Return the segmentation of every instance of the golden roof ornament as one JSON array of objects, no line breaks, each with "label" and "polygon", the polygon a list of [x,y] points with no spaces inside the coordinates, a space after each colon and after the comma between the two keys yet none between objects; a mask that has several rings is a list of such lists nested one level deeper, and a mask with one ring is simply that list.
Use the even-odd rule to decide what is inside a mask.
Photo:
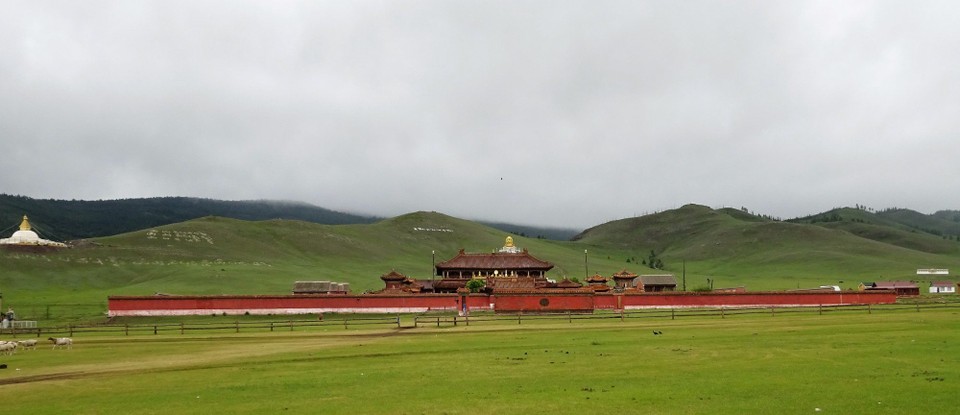
[{"label": "golden roof ornament", "polygon": [[519,253],[520,251],[514,244],[512,236],[507,236],[505,241],[505,245],[497,252],[504,253]]},{"label": "golden roof ornament", "polygon": [[21,223],[19,227],[19,229],[23,231],[27,231],[31,230],[27,215],[24,215]]}]

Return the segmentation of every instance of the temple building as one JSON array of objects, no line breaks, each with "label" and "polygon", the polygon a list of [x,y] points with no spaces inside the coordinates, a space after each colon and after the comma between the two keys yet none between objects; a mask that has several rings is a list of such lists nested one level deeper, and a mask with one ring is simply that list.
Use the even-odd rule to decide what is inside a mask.
[{"label": "temple building", "polygon": [[615,284],[614,289],[618,291],[621,291],[634,288],[634,281],[638,276],[637,274],[630,272],[624,269],[619,272],[612,275]]},{"label": "temple building", "polygon": [[511,236],[507,236],[504,245],[497,252],[489,253],[466,253],[462,248],[454,258],[435,264],[435,275],[441,277],[440,281],[436,281],[431,285],[435,292],[456,292],[458,288],[463,288],[470,279],[475,278],[485,279],[487,288],[491,290],[496,289],[534,289],[555,286],[546,279],[546,272],[555,267],[552,263],[538,259],[529,254],[527,250],[516,247]]},{"label": "temple building", "polygon": [[0,239],[0,246],[13,248],[14,247],[23,247],[32,248],[36,247],[51,248],[64,248],[68,246],[63,243],[40,238],[38,234],[32,230],[27,216],[24,215],[18,231],[14,232],[12,237]]},{"label": "temple building", "polygon": [[642,292],[669,292],[676,291],[677,283],[675,276],[672,274],[657,274],[653,275],[639,275],[634,281],[634,286]]},{"label": "temple building", "polygon": [[608,279],[602,276],[598,273],[586,279],[588,286],[596,292],[605,292],[610,291],[610,286],[606,283],[608,283]]},{"label": "temple building", "polygon": [[427,280],[420,280],[411,278],[394,270],[379,277],[385,284],[385,288],[372,292],[376,294],[409,294],[434,293],[433,281]]},{"label": "temple building", "polygon": [[481,277],[494,276],[501,277],[511,276],[544,278],[547,271],[553,268],[553,264],[536,258],[529,254],[526,249],[519,249],[514,245],[512,237],[508,236],[503,247],[498,252],[490,253],[466,253],[463,249],[452,259],[438,263],[435,267],[436,275],[448,279],[468,279],[474,277]]}]

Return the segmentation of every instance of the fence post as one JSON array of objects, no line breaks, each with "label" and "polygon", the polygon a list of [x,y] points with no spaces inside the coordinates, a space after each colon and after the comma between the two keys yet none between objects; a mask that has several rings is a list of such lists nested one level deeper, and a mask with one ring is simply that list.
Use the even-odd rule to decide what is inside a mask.
[{"label": "fence post", "polygon": [[568,322],[571,323],[572,323],[572,312],[568,311]]},{"label": "fence post", "polygon": [[154,328],[153,333],[154,331],[154,335],[155,335],[159,334],[157,332],[157,325],[154,325],[153,328]]},{"label": "fence post", "polygon": [[397,328],[401,328],[401,321],[400,316],[398,313],[396,316]]},{"label": "fence post", "polygon": [[671,308],[671,320],[675,320],[675,309],[673,308]]},{"label": "fence post", "polygon": [[622,308],[620,311],[620,319],[622,323],[624,320],[624,312]]},{"label": "fence post", "polygon": [[919,302],[918,304],[917,302],[916,307],[916,311],[919,312],[920,312]]},{"label": "fence post", "polygon": [[184,323],[182,322],[180,322],[180,334],[183,335],[184,333]]},{"label": "fence post", "polygon": [[871,305],[869,302],[867,305],[868,310],[868,314],[872,314]]},{"label": "fence post", "polygon": [[125,330],[125,335],[128,336],[129,336],[129,324],[125,324],[124,326]]},{"label": "fence post", "polygon": [[467,326],[469,326],[469,315],[465,316],[465,321]]},{"label": "fence post", "polygon": [[724,307],[722,305],[720,309],[721,313],[721,318],[724,319],[725,319]]},{"label": "fence post", "polygon": [[821,303],[818,307],[819,313],[819,315],[822,315],[822,307],[823,307]]},{"label": "fence post", "polygon": [[235,321],[235,332],[238,333],[239,333],[239,321],[237,321],[239,320]]},{"label": "fence post", "polygon": [[440,318],[438,315],[436,318],[437,327],[440,327]]},{"label": "fence post", "polygon": [[457,327],[458,317],[458,316],[454,316],[453,322],[455,327],[456,325]]},{"label": "fence post", "polygon": [[72,324],[68,324],[69,331],[70,335],[70,337],[73,337],[74,333]]},{"label": "fence post", "polygon": [[271,321],[270,324],[270,331],[273,332],[274,330],[274,322]]},{"label": "fence post", "polygon": [[288,320],[289,329],[292,333],[293,330],[293,327],[292,320]]},{"label": "fence post", "polygon": [[518,313],[517,315],[518,319],[518,325],[522,324],[521,323],[521,317],[522,313]]},{"label": "fence post", "polygon": [[775,316],[775,309],[772,305],[771,308],[771,316]]},{"label": "fence post", "polygon": [[348,321],[347,317],[344,317],[343,324],[344,322],[344,329],[347,329],[348,327]]}]

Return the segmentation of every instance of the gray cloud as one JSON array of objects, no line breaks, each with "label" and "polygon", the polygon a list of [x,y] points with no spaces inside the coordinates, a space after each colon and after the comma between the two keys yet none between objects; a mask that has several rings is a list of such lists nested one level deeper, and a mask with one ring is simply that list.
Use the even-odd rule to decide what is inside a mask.
[{"label": "gray cloud", "polygon": [[0,136],[8,172],[0,177],[0,191],[38,197],[90,199],[178,195],[233,199],[290,199],[336,209],[386,215],[429,209],[467,218],[579,227],[691,203],[741,207],[781,217],[801,216],[842,205],[901,206],[926,211],[959,207],[960,149],[959,8],[954,2],[615,2],[416,1],[412,2],[9,2],[0,16]]}]

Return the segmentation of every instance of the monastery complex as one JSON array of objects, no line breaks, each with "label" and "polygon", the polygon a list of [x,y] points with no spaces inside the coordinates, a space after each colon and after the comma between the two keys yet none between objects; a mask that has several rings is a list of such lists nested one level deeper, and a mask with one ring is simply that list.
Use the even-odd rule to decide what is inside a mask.
[{"label": "monastery complex", "polygon": [[[623,270],[608,278],[597,274],[586,279],[586,285],[566,278],[558,282],[547,278],[547,272],[555,266],[551,263],[534,257],[527,250],[516,247],[511,236],[507,236],[503,247],[492,253],[467,253],[462,248],[454,258],[435,264],[435,279],[415,279],[393,271],[380,277],[386,286],[375,294],[400,294],[483,292],[487,294],[520,294],[634,292],[676,292],[677,282],[673,274],[639,275]],[[469,281],[478,281],[473,290],[468,287]],[[614,286],[607,285],[612,279]]]}]

